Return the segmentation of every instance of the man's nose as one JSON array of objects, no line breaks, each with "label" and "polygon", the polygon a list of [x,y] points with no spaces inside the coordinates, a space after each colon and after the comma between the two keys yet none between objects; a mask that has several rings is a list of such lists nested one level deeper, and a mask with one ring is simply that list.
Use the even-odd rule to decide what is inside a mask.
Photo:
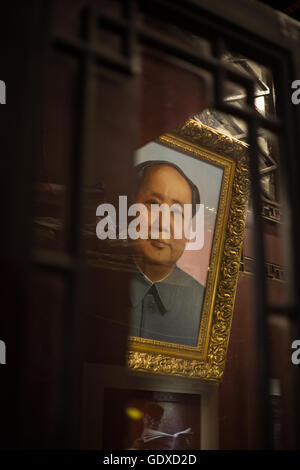
[{"label": "man's nose", "polygon": [[169,233],[170,235],[170,228],[172,231],[172,224],[170,216],[170,212],[169,209],[164,207],[154,218],[153,222],[151,225],[152,228],[160,233],[168,235]]},{"label": "man's nose", "polygon": [[169,229],[169,225],[167,219],[167,217],[164,217],[164,216],[160,211],[159,216],[159,220],[158,222],[159,226],[159,230],[162,232],[167,232]]}]

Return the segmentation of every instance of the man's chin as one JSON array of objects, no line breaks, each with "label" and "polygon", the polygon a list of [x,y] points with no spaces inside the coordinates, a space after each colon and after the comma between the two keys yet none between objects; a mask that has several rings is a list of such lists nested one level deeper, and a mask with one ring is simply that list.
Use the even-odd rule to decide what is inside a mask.
[{"label": "man's chin", "polygon": [[171,267],[176,263],[176,259],[174,259],[174,254],[172,248],[169,244],[163,244],[159,245],[154,242],[153,244],[151,240],[147,240],[146,244],[145,241],[142,247],[141,244],[136,251],[137,257],[147,263],[151,264],[164,266]]},{"label": "man's chin", "polygon": [[144,256],[144,260],[146,263],[159,265],[164,266],[171,266],[175,263],[172,263],[168,256],[159,255],[161,256],[155,255],[148,255]]},{"label": "man's chin", "polygon": [[170,251],[167,247],[162,249],[158,249],[154,247],[146,247],[149,248],[141,253],[141,256],[146,263],[155,264],[160,265],[171,266],[175,263],[171,260],[170,255]]}]

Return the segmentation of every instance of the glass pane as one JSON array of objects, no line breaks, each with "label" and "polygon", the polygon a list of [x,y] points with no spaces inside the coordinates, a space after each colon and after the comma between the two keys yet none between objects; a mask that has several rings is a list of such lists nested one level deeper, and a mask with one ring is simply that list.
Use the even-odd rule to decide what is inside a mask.
[{"label": "glass pane", "polygon": [[37,163],[34,215],[34,248],[58,251],[70,251],[68,233],[70,220],[69,213],[70,206],[69,193],[72,167],[71,163],[74,157],[75,147],[74,137],[76,130],[78,114],[77,102],[78,64],[71,59],[65,60],[62,56],[52,54],[47,78],[43,122],[43,151]]}]

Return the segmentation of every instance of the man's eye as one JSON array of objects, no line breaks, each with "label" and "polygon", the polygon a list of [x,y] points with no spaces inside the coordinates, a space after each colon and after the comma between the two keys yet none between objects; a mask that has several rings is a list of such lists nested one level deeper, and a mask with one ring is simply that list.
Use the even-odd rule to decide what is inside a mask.
[{"label": "man's eye", "polygon": [[149,205],[156,204],[160,204],[155,200],[148,200],[147,199],[146,204],[151,204]]}]

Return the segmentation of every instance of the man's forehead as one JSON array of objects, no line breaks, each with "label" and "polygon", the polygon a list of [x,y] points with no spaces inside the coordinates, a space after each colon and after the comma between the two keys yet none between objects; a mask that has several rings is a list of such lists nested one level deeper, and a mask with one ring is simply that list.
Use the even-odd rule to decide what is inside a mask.
[{"label": "man's forehead", "polygon": [[162,184],[162,183],[166,184],[175,180],[176,180],[176,189],[180,184],[180,187],[185,188],[190,192],[192,192],[190,185],[186,179],[177,169],[170,165],[166,164],[160,164],[156,165],[152,165],[145,169],[143,185],[150,187],[155,183]]}]

